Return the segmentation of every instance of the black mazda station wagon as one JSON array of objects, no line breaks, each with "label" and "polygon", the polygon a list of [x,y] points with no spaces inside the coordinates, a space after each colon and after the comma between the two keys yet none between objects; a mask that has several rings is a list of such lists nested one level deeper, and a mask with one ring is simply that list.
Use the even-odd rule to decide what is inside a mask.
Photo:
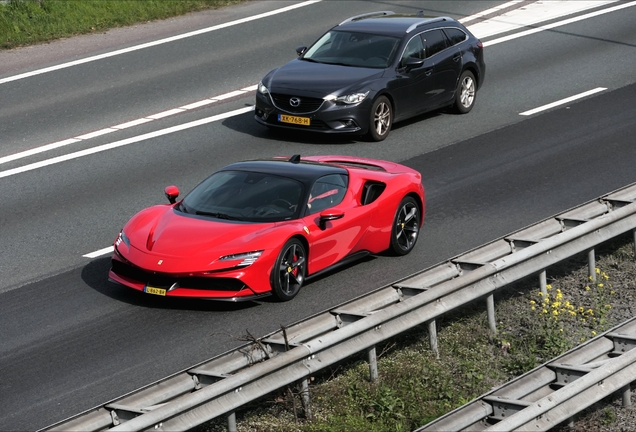
[{"label": "black mazda station wagon", "polygon": [[484,80],[485,67],[482,43],[457,21],[448,17],[426,17],[422,14],[406,15],[383,11],[351,17],[328,31],[309,48],[302,46],[297,48],[298,58],[268,73],[259,84],[256,94],[255,119],[265,126],[331,133],[367,134],[371,140],[380,141],[387,137],[393,123],[432,110],[451,107],[458,113],[468,113],[474,105],[477,92]]}]

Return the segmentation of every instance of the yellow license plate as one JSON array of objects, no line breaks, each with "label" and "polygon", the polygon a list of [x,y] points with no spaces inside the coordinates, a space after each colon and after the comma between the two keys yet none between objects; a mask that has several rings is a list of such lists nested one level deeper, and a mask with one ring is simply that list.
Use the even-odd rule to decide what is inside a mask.
[{"label": "yellow license plate", "polygon": [[166,289],[163,289],[154,287],[147,285],[144,290],[146,293],[155,295],[164,296],[166,295]]},{"label": "yellow license plate", "polygon": [[301,117],[286,115],[279,114],[278,117],[279,122],[289,123],[294,124],[306,126],[310,126],[310,118],[305,117]]}]

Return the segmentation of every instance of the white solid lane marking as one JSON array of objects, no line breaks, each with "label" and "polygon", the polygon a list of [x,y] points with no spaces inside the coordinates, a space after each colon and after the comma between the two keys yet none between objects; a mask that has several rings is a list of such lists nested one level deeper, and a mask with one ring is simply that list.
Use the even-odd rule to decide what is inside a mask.
[{"label": "white solid lane marking", "polygon": [[519,115],[528,116],[539,112],[544,111],[557,106],[562,105],[575,100],[606,90],[608,89],[603,87],[599,87],[558,101],[552,103],[541,106],[537,108],[520,113]]},{"label": "white solid lane marking", "polygon": [[110,246],[87,254],[81,256],[88,258],[94,258],[108,254],[113,252],[114,250],[114,246]]},{"label": "white solid lane marking", "polygon": [[608,13],[617,11],[629,7],[636,6],[636,0],[628,3],[622,3],[616,6],[604,9],[579,16],[557,22],[543,26],[541,26],[528,30],[513,34],[489,41],[482,43],[485,47],[494,45],[503,42],[530,35],[539,32],[562,26],[579,21],[591,18]]},{"label": "white solid lane marking", "polygon": [[180,113],[185,111],[186,110],[180,108],[176,108],[174,109],[168,110],[163,112],[152,115],[147,117],[147,118],[152,119],[154,120],[163,118]]},{"label": "white solid lane marking", "polygon": [[514,30],[525,29],[532,25],[554,19],[580,12],[593,8],[608,5],[618,0],[598,0],[594,1],[588,0],[583,1],[575,0],[569,0],[567,1],[538,1],[495,17],[473,25],[469,29],[476,37],[480,39]]},{"label": "white solid lane marking", "polygon": [[476,14],[459,19],[458,21],[465,24],[465,23],[482,17],[496,12],[503,9],[513,6],[526,0],[513,0],[508,2],[489,9],[483,11]]},{"label": "white solid lane marking", "polygon": [[25,151],[2,157],[0,157],[0,164],[2,164],[30,156],[85,140],[104,135],[113,132],[159,119],[169,116],[174,115],[209,104],[241,95],[251,91],[255,91],[257,84],[243,89],[230,92],[207,99],[186,105],[142,118],[106,128],[54,143],[49,144]]},{"label": "white solid lane marking", "polygon": [[225,113],[160,130],[103,145],[64,155],[16,168],[3,171],[0,171],[0,178],[11,176],[20,173],[32,170],[93,154],[120,147],[145,140],[191,128],[242,114],[254,110],[254,106],[250,106]]},{"label": "white solid lane marking", "polygon": [[226,23],[159,40],[107,53],[86,58],[53,66],[21,74],[8,77],[0,80],[0,84],[14,81],[78,65],[111,57],[163,44],[229,27],[271,16],[320,2],[321,0],[309,0],[304,2],[271,11],[257,15],[240,19]]}]

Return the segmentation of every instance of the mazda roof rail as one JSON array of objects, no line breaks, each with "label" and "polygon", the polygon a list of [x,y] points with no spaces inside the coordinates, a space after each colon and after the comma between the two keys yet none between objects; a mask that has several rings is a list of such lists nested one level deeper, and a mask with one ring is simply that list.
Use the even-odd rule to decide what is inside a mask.
[{"label": "mazda roof rail", "polygon": [[346,23],[366,18],[377,16],[385,16],[392,15],[395,13],[392,11],[377,11],[379,12],[374,12],[357,15],[349,18],[340,23],[339,25],[342,25]]},{"label": "mazda roof rail", "polygon": [[407,35],[409,33],[418,27],[427,24],[435,22],[439,22],[446,21],[450,18],[447,17],[433,17],[435,18],[430,18],[424,19],[411,25],[406,31]]}]

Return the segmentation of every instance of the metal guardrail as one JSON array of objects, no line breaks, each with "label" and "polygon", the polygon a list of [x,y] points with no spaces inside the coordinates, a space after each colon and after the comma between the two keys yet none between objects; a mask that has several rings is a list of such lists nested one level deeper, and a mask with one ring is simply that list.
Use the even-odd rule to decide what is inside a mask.
[{"label": "metal guardrail", "polygon": [[320,370],[366,350],[369,356],[371,378],[377,377],[375,345],[423,323],[428,323],[432,350],[437,350],[435,319],[448,312],[476,300],[485,298],[491,329],[495,331],[494,292],[511,283],[534,274],[539,274],[541,286],[545,290],[545,269],[551,265],[582,252],[588,252],[590,275],[594,277],[594,246],[636,228],[636,183],[556,216],[535,224],[351,301],[280,330],[250,343],[47,428],[42,431],[75,430],[87,431],[108,430],[118,431],[161,430],[186,430],[219,416],[228,415],[228,428],[234,429],[234,411],[242,406],[298,380],[307,388],[307,378]]},{"label": "metal guardrail", "polygon": [[623,392],[623,406],[631,406],[631,394],[630,383],[636,379],[636,321],[635,317],[521,376],[420,428],[415,432],[460,431],[504,431],[521,430],[544,431],[554,427],[607,396],[619,391]]}]

